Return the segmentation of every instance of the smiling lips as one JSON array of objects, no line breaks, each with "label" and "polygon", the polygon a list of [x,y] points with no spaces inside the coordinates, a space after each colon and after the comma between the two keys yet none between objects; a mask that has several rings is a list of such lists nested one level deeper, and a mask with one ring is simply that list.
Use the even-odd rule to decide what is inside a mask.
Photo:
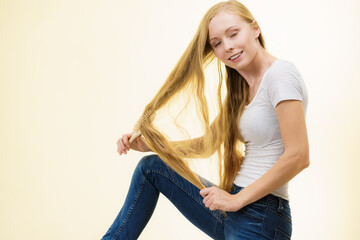
[{"label": "smiling lips", "polygon": [[241,52],[234,55],[229,58],[230,61],[235,61],[239,60],[241,55],[242,55],[243,51],[241,51]]}]

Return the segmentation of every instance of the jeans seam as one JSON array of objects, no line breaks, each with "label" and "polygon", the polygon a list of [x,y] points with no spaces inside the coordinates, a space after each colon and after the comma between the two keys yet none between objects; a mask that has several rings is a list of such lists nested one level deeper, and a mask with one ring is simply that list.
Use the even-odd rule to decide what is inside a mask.
[{"label": "jeans seam", "polygon": [[266,218],[268,214],[270,209],[268,204],[266,207],[266,208],[263,221],[261,223],[260,233],[262,237],[265,233],[266,231],[264,228],[264,221]]},{"label": "jeans seam", "polygon": [[196,202],[207,211],[214,217],[216,218],[218,222],[222,225],[224,225],[223,221],[220,219],[219,219],[217,215],[213,214],[213,212],[211,211],[202,204],[202,202],[197,200],[193,195],[188,192],[182,187],[181,186],[174,178],[169,176],[165,174],[160,171],[156,170],[148,170],[147,173],[147,175],[151,173],[155,173],[163,176],[174,183],[174,184],[186,194],[192,199]]},{"label": "jeans seam", "polygon": [[145,187],[146,178],[144,178],[138,191],[137,190],[137,195],[136,195],[134,200],[131,205],[127,214],[121,225],[119,227],[115,233],[114,237],[111,239],[114,240],[118,239],[119,235],[120,235],[121,231],[131,214],[142,192],[144,185]]},{"label": "jeans seam", "polygon": [[278,229],[276,229],[274,237],[274,240],[276,240],[278,235],[278,233],[280,233],[284,235],[288,238],[291,239],[291,236],[290,236],[284,232]]},{"label": "jeans seam", "polygon": [[269,210],[280,217],[284,219],[290,223],[291,223],[291,219],[290,219],[286,216],[284,216],[280,214],[274,210],[273,211],[270,207]]}]

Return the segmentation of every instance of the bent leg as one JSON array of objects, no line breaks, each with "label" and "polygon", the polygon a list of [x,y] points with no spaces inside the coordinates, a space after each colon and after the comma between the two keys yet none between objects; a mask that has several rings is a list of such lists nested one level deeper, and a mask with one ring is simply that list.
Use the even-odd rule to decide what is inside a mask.
[{"label": "bent leg", "polygon": [[[199,192],[200,190],[169,167],[156,155],[149,155],[141,159],[134,172],[127,197],[123,207],[111,227],[103,238],[103,240],[132,239],[137,239],[146,225],[152,214],[155,208],[158,198],[160,192],[168,198],[179,210],[187,219],[213,239],[224,239],[224,217],[220,211],[212,211],[205,207],[202,201],[203,199]],[[202,178],[203,183],[208,186],[211,183]]]},{"label": "bent leg", "polygon": [[151,217],[156,205],[159,196],[159,192],[146,178],[144,174],[142,165],[141,160],[135,170],[133,174],[131,182],[126,199],[122,208],[118,215],[111,226],[101,240],[108,240],[137,239]]}]

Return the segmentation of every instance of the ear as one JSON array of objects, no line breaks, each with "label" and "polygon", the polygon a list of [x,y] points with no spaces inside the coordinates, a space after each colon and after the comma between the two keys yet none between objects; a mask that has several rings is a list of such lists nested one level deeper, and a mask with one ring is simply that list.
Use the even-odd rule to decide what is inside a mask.
[{"label": "ear", "polygon": [[260,33],[261,33],[260,28],[256,20],[254,19],[251,24],[254,34],[254,37],[257,38],[259,37]]}]

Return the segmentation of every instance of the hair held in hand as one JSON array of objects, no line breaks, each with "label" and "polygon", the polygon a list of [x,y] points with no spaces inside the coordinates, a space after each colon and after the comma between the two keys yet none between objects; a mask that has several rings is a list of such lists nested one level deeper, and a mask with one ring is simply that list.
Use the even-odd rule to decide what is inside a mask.
[{"label": "hair held in hand", "polygon": [[[189,181],[201,189],[205,187],[197,176],[190,168],[186,158],[207,158],[216,153],[218,154],[219,166],[220,188],[230,191],[244,156],[238,147],[244,142],[239,130],[239,124],[240,117],[248,101],[248,85],[244,78],[234,69],[227,67],[216,58],[208,41],[208,28],[210,20],[223,9],[239,16],[250,24],[253,22],[254,18],[246,7],[239,2],[231,0],[226,2],[220,2],[207,11],[200,24],[193,39],[157,94],[145,108],[141,117],[133,129],[141,132],[150,148],[165,162],[173,169]],[[194,140],[183,141],[175,143],[168,140],[154,124],[156,112],[168,104],[170,100],[177,96],[181,91],[185,91],[196,103],[196,109],[202,126],[205,131],[203,136]],[[204,70],[212,61],[217,61],[219,80],[217,92],[218,115],[210,125],[209,110],[205,94],[205,77]],[[222,82],[226,82],[226,96],[222,96]],[[263,37],[260,33],[259,40],[261,45],[265,48]],[[184,108],[188,107],[187,103]]]}]

